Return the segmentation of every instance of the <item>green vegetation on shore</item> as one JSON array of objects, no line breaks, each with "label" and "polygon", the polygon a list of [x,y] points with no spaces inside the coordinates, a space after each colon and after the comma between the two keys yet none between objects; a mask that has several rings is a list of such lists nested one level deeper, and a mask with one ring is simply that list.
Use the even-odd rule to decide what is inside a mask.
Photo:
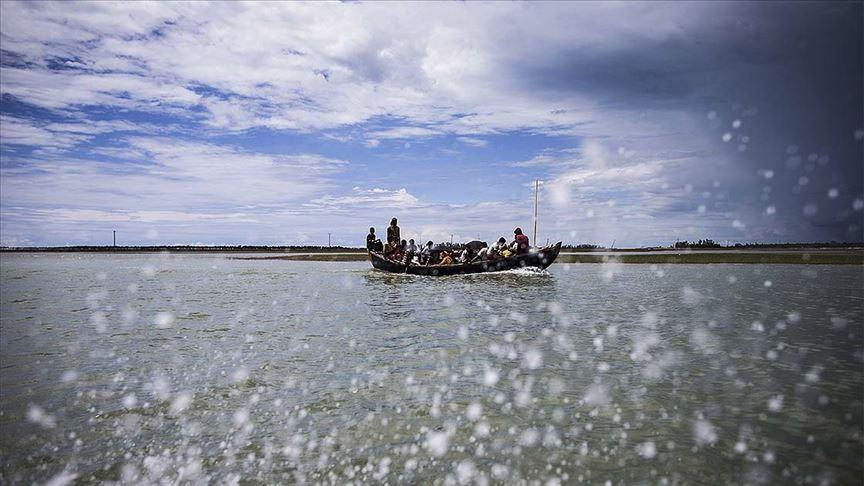
[{"label": "green vegetation on shore", "polygon": [[816,251],[808,253],[800,252],[778,252],[762,251],[753,253],[733,252],[714,252],[675,253],[663,252],[640,254],[601,255],[597,254],[560,254],[555,263],[601,263],[612,262],[634,264],[785,264],[845,264],[864,265],[864,252],[856,252],[840,253],[836,252],[824,253]]},{"label": "green vegetation on shore", "polygon": [[190,253],[208,252],[225,253],[233,252],[238,253],[305,253],[354,252],[365,255],[366,250],[362,248],[335,246],[313,246],[309,245],[303,246],[294,245],[278,246],[256,245],[222,245],[216,246],[182,245],[127,246],[101,246],[79,245],[77,246],[38,247],[0,247],[0,251],[5,252],[83,252],[106,253],[132,253],[155,252]]},{"label": "green vegetation on shore", "polygon": [[[580,248],[577,253],[561,253],[555,263],[600,263],[613,262],[631,264],[721,264],[725,263],[746,264],[823,264],[864,265],[864,249],[853,244],[823,244],[804,245],[797,247],[768,245],[756,248],[734,249],[727,248],[687,250],[671,250],[667,248],[641,249],[616,249],[611,251],[595,248],[588,249]],[[53,252],[132,253],[165,252],[176,253],[246,253],[279,254],[234,258],[248,260],[279,260],[302,261],[345,262],[367,261],[368,257],[365,248],[314,246],[257,246],[253,245],[217,246],[166,245],[162,246],[81,246],[55,247],[0,247],[1,253],[26,252]]]},{"label": "green vegetation on shore", "polygon": [[676,250],[680,251],[689,249],[702,250],[734,250],[738,251],[745,250],[768,251],[801,250],[836,250],[840,251],[851,250],[859,250],[864,251],[864,242],[839,242],[833,241],[827,242],[791,243],[737,243],[726,245],[719,244],[709,239],[692,242],[686,241],[677,241],[669,246],[660,246],[625,248],[611,248],[590,244],[580,244],[576,245],[568,244],[561,245],[563,252],[639,252]]},{"label": "green vegetation on shore", "polygon": [[[728,263],[739,264],[823,264],[864,265],[864,252],[846,253],[821,253],[817,252],[805,253],[777,253],[764,251],[756,253],[741,253],[737,252],[715,253],[702,252],[696,253],[679,253],[661,252],[645,254],[621,254],[613,255],[587,254],[560,254],[555,263],[606,263],[610,262],[632,264],[724,264]],[[276,260],[297,261],[348,262],[366,261],[369,257],[364,253],[342,253],[338,254],[309,254],[251,257],[236,257],[245,260]]]}]

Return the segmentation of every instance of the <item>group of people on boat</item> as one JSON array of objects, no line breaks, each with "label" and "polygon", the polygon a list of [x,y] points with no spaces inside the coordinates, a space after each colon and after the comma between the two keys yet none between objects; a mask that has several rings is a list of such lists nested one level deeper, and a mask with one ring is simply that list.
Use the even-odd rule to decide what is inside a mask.
[{"label": "group of people on boat", "polygon": [[503,236],[498,239],[496,243],[490,246],[484,241],[477,240],[462,244],[442,243],[436,246],[431,240],[419,248],[414,239],[405,240],[401,238],[401,232],[396,218],[392,218],[387,230],[386,244],[382,242],[376,235],[375,228],[371,227],[366,239],[366,247],[368,251],[380,253],[392,261],[408,265],[446,265],[461,264],[485,261],[493,261],[500,258],[505,258],[530,252],[530,241],[518,226],[514,231],[514,238],[509,244]]}]

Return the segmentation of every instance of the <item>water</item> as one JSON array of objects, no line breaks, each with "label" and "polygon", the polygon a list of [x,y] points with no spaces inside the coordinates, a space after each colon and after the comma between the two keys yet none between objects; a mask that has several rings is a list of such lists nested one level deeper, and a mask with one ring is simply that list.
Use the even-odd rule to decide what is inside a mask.
[{"label": "water", "polygon": [[864,273],[858,266],[712,265],[555,265],[548,271],[434,278],[374,273],[368,264],[230,260],[216,255],[3,254],[2,261],[0,440],[0,483],[62,480],[145,482],[167,481],[216,482],[513,483],[517,482],[614,484],[646,482],[858,484],[862,476],[862,338]]}]

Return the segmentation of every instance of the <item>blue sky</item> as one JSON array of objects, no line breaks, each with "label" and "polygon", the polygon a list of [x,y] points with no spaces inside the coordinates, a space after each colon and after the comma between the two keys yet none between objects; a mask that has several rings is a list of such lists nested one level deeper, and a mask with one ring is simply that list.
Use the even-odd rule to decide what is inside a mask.
[{"label": "blue sky", "polygon": [[393,215],[400,218],[403,234],[427,240],[494,238],[531,225],[533,180],[542,180],[539,240],[638,246],[709,237],[721,241],[861,241],[864,203],[862,148],[862,6],[854,3],[635,3],[225,3],[4,3],[0,4],[0,239],[4,245],[107,244],[115,228],[122,244],[321,244],[331,232],[334,244],[361,245],[369,225],[382,229]]}]

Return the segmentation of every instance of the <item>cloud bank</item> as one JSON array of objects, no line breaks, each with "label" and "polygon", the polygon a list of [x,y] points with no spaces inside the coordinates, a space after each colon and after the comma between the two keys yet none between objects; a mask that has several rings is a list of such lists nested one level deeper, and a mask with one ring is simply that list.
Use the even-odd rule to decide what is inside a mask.
[{"label": "cloud bank", "polygon": [[667,244],[677,238],[752,241],[862,240],[862,166],[862,6],[854,3],[447,3],[421,5],[337,3],[4,3],[0,4],[0,189],[2,244],[63,244],[100,242],[116,227],[133,242],[292,243],[296,240],[325,241],[328,231],[342,244],[360,244],[365,228],[395,215],[417,234],[493,238],[531,221],[531,180],[544,180],[541,238],[620,245]]}]

